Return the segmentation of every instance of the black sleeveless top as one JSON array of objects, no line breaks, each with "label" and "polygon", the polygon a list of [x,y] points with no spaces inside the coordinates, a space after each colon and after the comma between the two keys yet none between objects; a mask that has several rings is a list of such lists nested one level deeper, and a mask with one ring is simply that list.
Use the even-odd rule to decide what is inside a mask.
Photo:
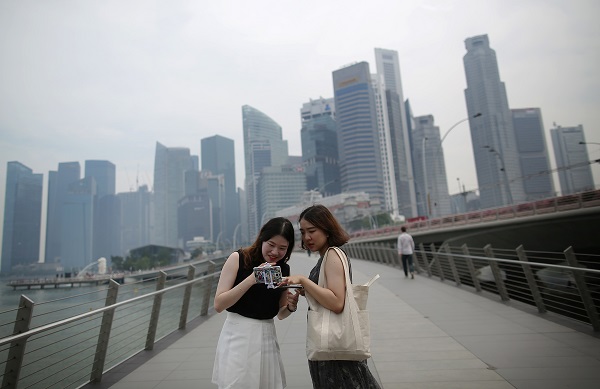
[{"label": "black sleeveless top", "polygon": [[[268,289],[266,284],[255,284],[233,305],[227,309],[227,311],[236,313],[246,317],[261,320],[274,318],[277,314],[279,310],[279,301],[281,293],[287,289]],[[233,287],[242,282],[248,276],[253,273],[253,268],[245,268],[242,250],[238,250],[239,258],[239,267]],[[277,265],[281,266],[282,276],[290,276],[290,268],[288,264],[281,261]]]}]

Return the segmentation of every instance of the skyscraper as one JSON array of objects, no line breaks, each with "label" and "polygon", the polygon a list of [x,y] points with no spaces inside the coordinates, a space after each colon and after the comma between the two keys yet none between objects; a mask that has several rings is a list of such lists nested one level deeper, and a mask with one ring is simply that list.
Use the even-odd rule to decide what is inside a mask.
[{"label": "skyscraper", "polygon": [[281,166],[287,163],[288,155],[288,142],[282,139],[282,127],[272,119],[260,111],[245,104],[242,108],[244,142],[245,164],[245,181],[248,218],[248,236],[253,240],[260,228],[264,213],[260,208],[258,202],[258,181],[263,168],[271,166]]},{"label": "skyscraper", "polygon": [[179,247],[178,234],[178,225],[177,214],[178,201],[185,196],[185,172],[193,169],[193,162],[188,148],[169,148],[157,142],[156,147],[154,171],[154,232],[153,243],[159,245],[170,247]]},{"label": "skyscraper", "polygon": [[41,212],[42,200],[43,175],[33,173],[31,169],[19,162],[13,161],[7,163],[7,173],[5,193],[1,266],[1,273],[8,274],[13,266],[19,265],[23,266],[38,262],[40,254]]},{"label": "skyscraper", "polygon": [[371,75],[368,63],[360,62],[334,71],[332,75],[336,112],[336,120],[338,131],[338,147],[340,162],[340,169],[342,192],[365,192],[369,194],[374,208],[380,208],[384,202],[384,194],[382,164],[377,118],[376,101],[371,82]]},{"label": "skyscraper", "polygon": [[509,107],[505,86],[500,77],[495,51],[491,49],[487,35],[481,35],[465,39],[465,44],[467,51],[463,59],[467,84],[465,95],[469,117],[473,118],[476,114],[481,113],[481,117],[469,121],[473,149],[482,208],[487,208],[525,201],[522,177],[511,113]]},{"label": "skyscraper", "polygon": [[49,171],[48,190],[47,215],[46,223],[45,262],[50,263],[60,262],[61,256],[61,242],[62,220],[65,212],[63,208],[68,191],[69,185],[80,180],[81,170],[79,162],[61,162],[58,166],[58,171]]},{"label": "skyscraper", "polygon": [[318,189],[325,197],[341,193],[341,187],[338,154],[338,147],[335,117],[334,99],[319,98],[303,104],[301,111],[301,120],[302,124],[301,131],[302,159],[305,169],[307,186],[306,190]]},{"label": "skyscraper", "polygon": [[415,177],[419,194],[418,198],[420,214],[435,218],[451,214],[452,212],[452,204],[449,196],[443,149],[442,150],[441,144],[439,127],[434,125],[434,118],[431,114],[414,118],[415,126],[412,137],[413,143],[413,156],[416,163],[414,167]]},{"label": "skyscraper", "polygon": [[62,214],[60,230],[60,241],[61,253],[60,262],[66,274],[70,274],[74,276],[86,266],[98,258],[93,257],[93,236],[95,212],[94,201],[96,193],[96,181],[91,177],[87,177],[69,184],[62,207]]},{"label": "skyscraper", "polygon": [[585,136],[582,124],[574,127],[564,127],[558,126],[550,130],[559,179],[562,195],[571,194],[594,189],[595,186],[589,162],[589,157],[585,143]]},{"label": "skyscraper", "polygon": [[525,108],[523,109],[512,109],[513,124],[517,141],[520,164],[523,175],[523,183],[526,197],[526,201],[530,201],[555,196],[555,191],[550,168],[549,156],[547,148],[541,112],[540,108]]},{"label": "skyscraper", "polygon": [[232,239],[235,228],[240,222],[240,212],[239,201],[236,188],[235,158],[234,141],[219,135],[201,139],[201,171],[209,171],[214,175],[222,175],[224,179],[224,208],[222,211],[224,214],[223,239]]},{"label": "skyscraper", "polygon": [[112,255],[122,255],[121,249],[120,214],[121,208],[119,204],[119,199],[116,195],[115,189],[116,185],[116,168],[114,164],[109,161],[103,160],[85,160],[85,176],[93,179],[96,184],[96,192],[94,200],[94,207],[93,246],[93,256],[94,260],[103,257],[109,260]]},{"label": "skyscraper", "polygon": [[142,185],[134,192],[130,192],[118,193],[120,212],[120,223],[119,230],[121,234],[120,241],[121,244],[120,255],[125,255],[129,250],[150,244],[151,240],[151,226],[152,222],[151,203],[151,194],[146,185]]},{"label": "skyscraper", "polygon": [[389,126],[389,133],[392,151],[398,208],[398,213],[408,217],[417,216],[417,202],[412,163],[410,134],[407,113],[405,108],[398,55],[397,51],[376,48],[375,53],[377,72],[378,76],[383,77],[386,93],[385,101]]}]

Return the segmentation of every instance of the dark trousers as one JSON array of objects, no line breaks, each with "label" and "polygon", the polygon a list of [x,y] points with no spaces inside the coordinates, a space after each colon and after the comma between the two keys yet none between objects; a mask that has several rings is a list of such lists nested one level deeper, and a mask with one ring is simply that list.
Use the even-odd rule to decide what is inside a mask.
[{"label": "dark trousers", "polygon": [[414,273],[413,259],[412,254],[402,254],[401,256],[402,264],[404,271],[405,275],[408,276],[408,271],[410,271],[410,273]]}]

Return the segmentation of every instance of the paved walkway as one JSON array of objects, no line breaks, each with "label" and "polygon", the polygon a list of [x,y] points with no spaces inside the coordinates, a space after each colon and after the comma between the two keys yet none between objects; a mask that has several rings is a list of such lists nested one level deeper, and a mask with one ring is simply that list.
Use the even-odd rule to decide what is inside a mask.
[{"label": "paved walkway", "polygon": [[[556,389],[560,388],[595,389],[600,388],[600,338],[586,326],[579,327],[570,321],[562,323],[551,315],[542,317],[533,310],[512,302],[508,304],[481,296],[471,291],[419,275],[413,280],[405,277],[400,269],[353,259],[354,281],[362,284],[377,272],[382,276],[371,288],[369,299],[373,356],[369,361],[372,371],[385,389],[443,388],[478,389]],[[85,386],[89,388],[147,389],[217,388],[210,382],[216,344],[226,314],[214,314],[191,323],[186,331],[180,331],[160,342],[153,351],[145,351],[106,374],[100,384]],[[276,322],[289,389],[312,388],[305,357],[306,301],[302,299],[297,313],[285,320]],[[318,258],[295,252],[290,263],[293,273],[307,274]]]}]

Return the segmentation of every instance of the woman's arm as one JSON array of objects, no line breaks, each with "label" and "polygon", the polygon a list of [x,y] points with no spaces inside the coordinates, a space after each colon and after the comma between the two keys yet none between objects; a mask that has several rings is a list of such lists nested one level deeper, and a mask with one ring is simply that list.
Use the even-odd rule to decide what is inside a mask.
[{"label": "woman's arm", "polygon": [[280,308],[277,316],[281,321],[289,316],[289,315],[297,310],[297,305],[299,297],[299,293],[292,293],[285,289],[281,294],[279,304]]},{"label": "woman's arm", "polygon": [[235,304],[256,282],[254,275],[251,274],[239,284],[233,287],[239,267],[239,256],[238,252],[234,252],[229,256],[224,265],[221,272],[214,300],[214,308],[219,313]]},{"label": "woman's arm", "polygon": [[324,270],[327,281],[327,288],[321,287],[303,275],[287,277],[287,284],[300,284],[304,287],[304,292],[309,294],[320,303],[324,307],[336,313],[340,313],[344,310],[346,281],[342,261],[335,250],[329,250],[328,255]]}]

